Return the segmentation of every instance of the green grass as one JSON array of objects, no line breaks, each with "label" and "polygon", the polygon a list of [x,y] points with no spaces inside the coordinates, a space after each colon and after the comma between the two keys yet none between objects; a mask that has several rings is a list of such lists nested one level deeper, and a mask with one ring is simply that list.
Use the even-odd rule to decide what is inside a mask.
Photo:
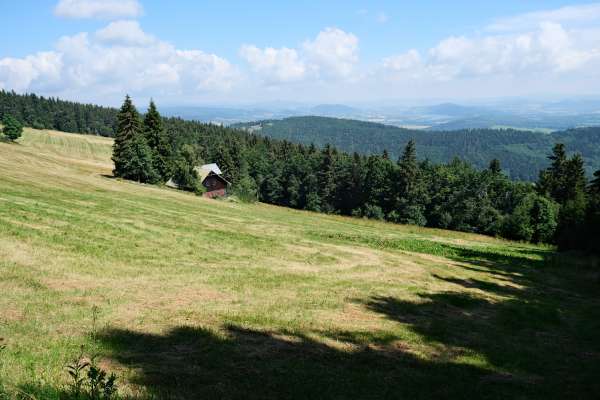
[{"label": "green grass", "polygon": [[259,204],[244,204],[202,199],[186,193],[111,179],[110,139],[27,129],[17,144],[0,143],[0,337],[7,348],[0,352],[0,390],[9,398],[59,399],[67,383],[64,365],[77,356],[82,345],[88,355],[98,355],[102,367],[119,375],[120,396],[135,398],[424,398],[597,398],[600,394],[600,304],[598,270],[586,266],[594,260],[554,254],[553,249],[475,235],[310,213]]}]

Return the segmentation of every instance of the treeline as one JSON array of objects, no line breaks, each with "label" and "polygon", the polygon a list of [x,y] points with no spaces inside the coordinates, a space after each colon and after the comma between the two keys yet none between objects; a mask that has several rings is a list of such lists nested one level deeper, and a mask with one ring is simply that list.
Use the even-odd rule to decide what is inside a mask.
[{"label": "treeline", "polygon": [[81,133],[108,136],[114,136],[116,129],[116,109],[94,105],[84,104],[60,100],[52,97],[47,98],[33,94],[22,95],[11,92],[0,90],[0,120],[6,115],[10,115],[24,125],[38,129],[52,129],[66,132]]},{"label": "treeline", "polygon": [[200,190],[193,167],[204,161],[217,163],[234,186],[254,190],[261,201],[294,208],[492,235],[526,241],[556,243],[562,249],[580,249],[598,252],[600,217],[600,172],[596,172],[594,180],[587,182],[582,158],[577,155],[569,157],[563,144],[555,146],[548,168],[542,171],[537,184],[512,181],[503,173],[501,163],[492,159],[487,168],[481,170],[458,158],[444,164],[417,160],[417,145],[411,140],[399,151],[400,157],[392,157],[385,151],[376,155],[340,152],[335,147],[298,144],[220,126],[173,118],[161,118],[153,103],[142,119],[128,97],[120,110],[114,110],[115,142],[115,175],[130,179],[152,183],[174,178],[182,188],[193,191]]},{"label": "treeline", "polygon": [[265,136],[305,144],[313,143],[318,146],[323,146],[328,143],[341,150],[351,153],[355,151],[361,154],[380,154],[387,149],[393,159],[399,158],[402,148],[411,140],[415,140],[419,153],[420,159],[427,159],[435,163],[448,163],[457,155],[480,169],[486,168],[490,160],[496,158],[502,160],[504,170],[511,178],[534,182],[537,178],[538,171],[549,166],[546,157],[555,143],[565,143],[572,152],[580,152],[585,158],[588,175],[600,168],[600,128],[581,128],[548,134],[510,129],[464,129],[449,131],[432,131],[407,129],[370,122],[322,117],[306,116],[234,125],[237,127],[256,130],[255,132]]}]

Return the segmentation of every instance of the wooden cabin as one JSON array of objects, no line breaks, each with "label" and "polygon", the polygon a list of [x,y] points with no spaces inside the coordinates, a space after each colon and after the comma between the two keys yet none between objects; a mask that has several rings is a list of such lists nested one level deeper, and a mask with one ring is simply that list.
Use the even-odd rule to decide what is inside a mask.
[{"label": "wooden cabin", "polygon": [[195,169],[203,186],[207,189],[203,196],[211,198],[218,197],[222,197],[226,196],[229,183],[222,175],[222,173],[217,164],[213,163],[194,168]]},{"label": "wooden cabin", "polygon": [[[202,196],[212,198],[219,197],[223,197],[227,195],[227,191],[230,184],[223,176],[221,171],[217,164],[214,163],[210,164],[201,165],[194,168],[202,184],[206,188],[206,192]],[[178,188],[178,185],[171,179],[165,184],[168,186],[174,188]]]}]

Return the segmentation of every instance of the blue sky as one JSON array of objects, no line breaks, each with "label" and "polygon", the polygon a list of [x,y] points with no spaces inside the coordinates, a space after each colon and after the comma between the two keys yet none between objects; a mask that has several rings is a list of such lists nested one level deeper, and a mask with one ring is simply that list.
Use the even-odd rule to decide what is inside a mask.
[{"label": "blue sky", "polygon": [[0,87],[114,105],[127,92],[144,100],[151,96],[169,104],[219,104],[287,100],[319,102],[350,102],[408,98],[434,98],[461,99],[520,96],[596,94],[599,89],[600,25],[600,3],[546,0],[507,0],[499,2],[465,1],[304,1],[300,2],[264,1],[57,0],[20,0],[0,3],[0,33],[4,39],[0,43]]}]

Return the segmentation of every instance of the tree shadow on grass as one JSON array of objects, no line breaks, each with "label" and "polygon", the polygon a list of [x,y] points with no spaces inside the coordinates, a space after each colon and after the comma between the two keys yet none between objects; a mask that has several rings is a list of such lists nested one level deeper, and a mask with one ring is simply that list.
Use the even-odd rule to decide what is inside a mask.
[{"label": "tree shadow on grass", "polygon": [[522,382],[497,381],[498,374],[475,366],[439,360],[425,360],[410,353],[400,346],[377,346],[375,341],[371,343],[358,342],[355,336],[349,335],[345,337],[352,349],[342,349],[306,335],[274,332],[262,332],[229,325],[220,332],[195,327],[178,327],[161,336],[127,330],[110,329],[103,332],[99,337],[115,361],[136,371],[130,382],[143,387],[152,395],[161,398],[194,399],[198,398],[257,399],[381,399],[482,398],[499,399],[524,390]]},{"label": "tree shadow on grass", "polygon": [[[502,281],[517,285],[503,285],[472,279],[435,276],[461,288],[455,292],[421,293],[418,301],[406,301],[391,297],[374,297],[356,300],[368,310],[401,325],[418,336],[407,343],[393,332],[323,331],[259,331],[236,326],[225,326],[218,330],[181,326],[160,335],[118,329],[107,329],[98,336],[108,357],[135,372],[129,381],[159,398],[223,398],[266,399],[325,398],[329,399],[434,398],[496,399],[517,398],[600,398],[600,348],[598,338],[600,315],[597,293],[573,272],[552,269],[540,273],[542,260],[532,259],[530,250],[510,255],[453,246],[448,257],[461,261],[464,267],[483,272],[495,271]],[[425,347],[425,355],[419,355],[416,351],[420,345]]]},{"label": "tree shadow on grass", "polygon": [[[489,364],[504,372],[506,380],[523,384],[528,398],[599,398],[600,394],[600,349],[597,338],[590,340],[589,333],[599,326],[596,322],[587,323],[585,313],[591,318],[600,317],[600,312],[589,309],[577,317],[569,314],[577,311],[574,304],[555,302],[525,294],[502,301],[492,300],[463,292],[444,292],[429,294],[420,294],[421,302],[408,302],[389,297],[374,297],[365,303],[367,308],[392,320],[406,325],[427,343],[483,356]],[[476,288],[498,293],[498,287],[476,284]],[[469,288],[474,287],[471,281],[449,280]],[[576,332],[575,325],[586,332]]]},{"label": "tree shadow on grass", "polygon": [[[471,278],[465,279],[453,277],[444,277],[434,273],[432,276],[437,279],[469,289],[478,289],[482,291],[489,292],[503,296],[519,296],[523,294],[523,290],[517,287],[508,285],[502,285],[492,282],[480,280],[481,279]],[[509,280],[505,280],[505,282],[513,282]]]}]

